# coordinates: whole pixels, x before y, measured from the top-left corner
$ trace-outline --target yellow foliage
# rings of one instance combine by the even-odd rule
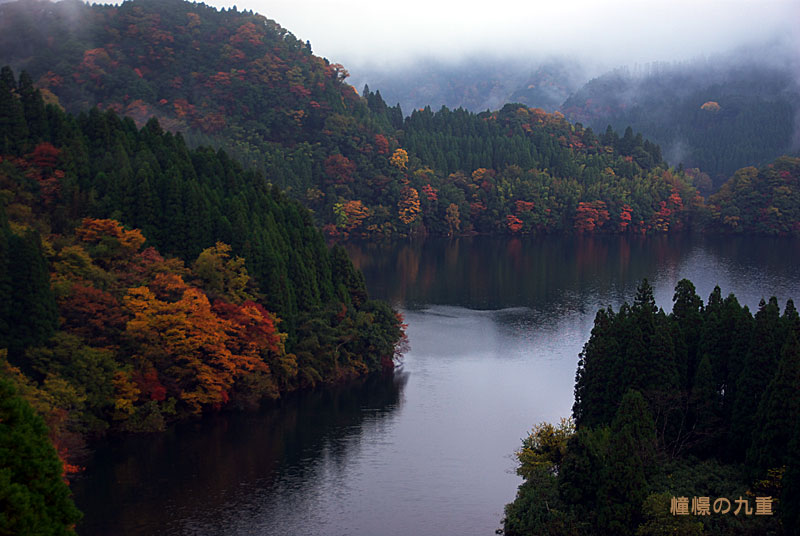
[[[390,163],[399,169],[405,170],[407,166],[408,160],[408,156],[407,151],[401,148],[397,148],[390,159]]]

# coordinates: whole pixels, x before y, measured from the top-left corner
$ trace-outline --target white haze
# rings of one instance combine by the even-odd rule
[[[410,0],[387,2],[380,0],[237,0],[206,2],[217,7],[237,6],[240,11],[250,9],[275,20],[302,40],[310,40],[315,53],[349,66],[406,66],[422,57],[455,62],[472,57],[519,58],[554,55],[574,57],[597,65],[598,70],[625,64],[684,60],[726,52],[734,48],[767,41],[778,41],[795,57],[800,47],[800,2],[795,0],[534,0],[522,2],[507,0],[461,1]]]

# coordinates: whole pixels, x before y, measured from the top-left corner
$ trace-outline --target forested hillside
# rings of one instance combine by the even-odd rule
[[[24,74],[18,79],[5,67],[0,76],[0,371],[48,423],[51,439],[66,462],[80,449],[84,439],[113,431],[158,431],[171,421],[229,406],[252,406],[289,390],[347,379],[392,367],[396,348],[403,338],[401,319],[386,303],[369,300],[362,278],[340,246],[329,250],[306,209],[266,184],[256,172],[246,172],[221,151],[188,149],[181,137],[162,131],[155,119],[139,130],[133,120],[95,109],[75,117],[43,101]]]
[[[718,192],[709,198],[708,205],[710,216],[709,228],[716,231],[742,233],[752,233],[797,236],[800,232],[800,158],[782,157],[758,169],[750,166],[737,170]]]
[[[263,16],[229,10],[220,12],[206,6],[174,0],[163,2],[137,0],[117,6],[38,2],[4,4],[0,9],[0,52],[14,67],[26,69],[46,97],[78,112],[93,104],[133,116],[140,126],[156,115],[165,130],[184,132],[188,145],[201,143],[226,147],[235,159],[264,171],[268,180],[313,209],[316,219],[332,235],[359,235],[553,232],[557,231],[656,232],[685,227],[699,201],[690,178],[667,170],[657,147],[630,132],[621,137],[611,132],[600,138],[560,117],[521,105],[503,107],[502,111],[477,115],[459,110],[419,111],[404,121],[399,107],[389,108],[378,92],[361,95],[345,82],[345,69],[313,55],[309,46]],[[62,35],[57,43],[47,36]]]
[[[775,58],[777,50],[764,50],[757,61],[735,56],[678,64],[655,64],[632,74],[628,69],[619,69],[590,81],[566,100],[561,109],[571,121],[579,121],[598,129],[611,125],[617,130],[630,126],[661,146],[666,158],[674,165],[681,163],[688,168],[698,167],[711,176],[717,187],[739,167],[763,165],[781,155],[799,149],[795,135],[798,125],[800,90],[791,61]]]
[[[761,302],[754,316],[731,295],[724,299],[718,286],[704,305],[691,282],[682,279],[675,288],[673,311],[668,315],[655,306],[651,287],[643,281],[632,305],[625,304],[616,312],[606,308],[597,313],[592,333],[581,354],[576,377],[573,418],[558,425],[544,424],[536,426],[519,451],[519,473],[524,479],[515,501],[506,507],[505,534],[617,534],[621,535],[694,534],[796,534],[800,504],[800,408],[796,394],[800,386],[800,319],[792,301],[788,299],[782,315],[776,298]],[[678,506],[679,497],[686,505],[685,511]]]

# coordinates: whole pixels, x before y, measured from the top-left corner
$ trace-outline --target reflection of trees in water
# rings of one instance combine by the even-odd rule
[[[677,263],[685,251],[681,237],[661,237],[650,239],[611,236],[607,237],[536,237],[517,238],[477,237],[448,240],[434,239],[377,244],[347,243],[348,251],[357,259],[373,294],[411,307],[431,303],[444,303],[475,308],[494,308],[512,306],[531,306],[550,299],[556,294],[578,294],[589,285],[596,290],[607,290],[624,279],[648,277],[659,268]]]
[[[181,532],[181,527],[169,525],[175,518],[205,518],[221,511],[225,506],[251,501],[254,494],[267,498],[278,479],[288,475],[297,481],[315,480],[318,463],[323,459],[336,465],[342,464],[358,441],[346,441],[361,434],[366,421],[373,423],[391,416],[399,406],[406,377],[401,371],[392,375],[375,375],[350,384],[291,395],[260,412],[227,413],[207,417],[197,422],[173,426],[164,433],[113,440],[99,447],[85,475],[72,484],[76,502],[85,515],[84,521],[78,528],[79,534],[164,534]]]
[[[621,300],[632,295],[638,281],[646,277],[652,279],[658,274],[674,274],[684,265],[687,258],[698,248],[727,265],[773,270],[777,274],[787,274],[800,258],[800,240],[720,236],[664,235],[651,237],[602,236],[482,237],[375,243],[350,243],[346,245],[350,254],[357,258],[373,295],[411,308],[434,303],[488,309],[515,306],[531,306],[593,295],[612,296]]]

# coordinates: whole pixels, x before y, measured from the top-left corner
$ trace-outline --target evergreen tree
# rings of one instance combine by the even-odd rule
[[[27,347],[43,343],[54,331],[57,325],[58,315],[55,300],[51,289],[48,265],[43,255],[40,237],[35,231],[27,231],[22,237],[13,233],[7,234],[8,252],[8,277],[12,284],[11,299],[8,306],[8,316],[7,325],[11,328],[7,337],[8,357],[13,363],[22,364],[22,357]]]
[[[773,296],[767,304],[761,300],[758,312],[755,316],[755,323],[745,364],[736,382],[736,391],[731,422],[731,431],[729,444],[731,455],[738,459],[743,459],[750,444],[756,423],[755,416],[762,396],[775,372],[781,347],[779,339],[780,327],[780,311],[776,300]]]
[[[763,470],[778,467],[785,464],[794,424],[800,420],[800,400],[797,393],[800,388],[800,345],[794,332],[792,331],[783,347],[778,367],[761,400],[755,418],[755,427],[752,443],[748,451],[747,457],[749,466]]]
[[[62,479],[63,467],[48,437],[48,430],[42,418],[35,414],[31,406],[17,394],[12,383],[0,376],[0,534],[53,535],[63,535],[74,534],[73,526],[82,516],[71,501],[69,489]]]
[[[628,390],[623,398],[611,428],[607,459],[602,482],[598,491],[598,523],[603,532],[607,534],[632,535],[641,521],[641,505],[647,496],[648,482],[648,474],[655,459],[655,425],[643,396],[638,391]]]

